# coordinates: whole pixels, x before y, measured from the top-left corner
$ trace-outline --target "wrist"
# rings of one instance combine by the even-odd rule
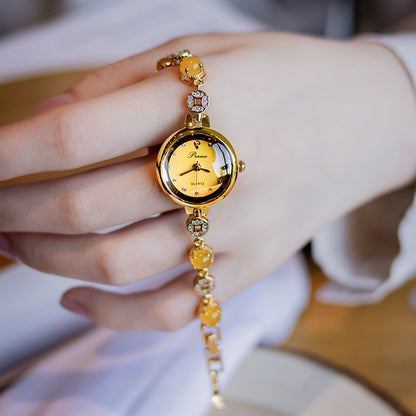
[[[412,75],[400,56],[390,47],[376,38],[364,37],[354,39],[351,43],[358,45],[368,51],[369,59],[373,60],[374,74],[382,69],[380,80],[380,91],[383,95],[381,98],[392,102],[389,109],[381,114],[394,129],[395,134],[384,137],[386,143],[396,150],[399,157],[395,161],[395,172],[386,183],[387,189],[403,186],[416,179],[416,87]]]
[[[381,195],[402,187],[414,181],[416,177],[416,104],[413,89],[405,70],[392,52],[378,43],[356,40],[340,43],[340,50],[345,56],[339,66],[339,72],[337,77],[338,87],[332,86],[340,98],[335,102],[339,105],[338,111],[344,112],[345,117],[341,119],[346,125],[341,125],[336,117],[327,119],[329,124],[338,123],[338,127],[334,125],[328,130],[337,131],[340,147],[338,155],[340,163],[336,170],[335,181],[330,180],[330,186],[335,184],[338,191],[341,187],[343,196],[334,202],[333,218],[341,215]]]
[[[297,140],[306,146],[300,154],[299,165],[308,167],[308,174],[300,184],[303,194],[312,196],[314,203],[307,206],[307,217],[316,216],[312,232],[321,226],[388,192],[401,188],[415,180],[416,176],[416,108],[415,98],[406,73],[397,59],[391,52],[379,44],[355,40],[342,42],[298,37],[292,49],[296,51],[296,58],[305,63],[305,75],[295,86],[296,105],[295,109],[302,123],[292,125],[290,133],[295,132]],[[292,119],[293,99],[291,97],[289,110],[285,110],[280,118]],[[303,195],[298,203],[303,204]]]

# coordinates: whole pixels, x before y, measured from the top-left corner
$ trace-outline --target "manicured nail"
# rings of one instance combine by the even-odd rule
[[[17,257],[14,251],[6,234],[4,233],[0,233],[0,254],[10,259],[17,260]]]
[[[69,104],[73,102],[73,99],[71,95],[67,93],[64,93],[53,97],[42,104],[36,109],[32,112],[30,116],[33,116],[42,112],[64,105]]]
[[[88,315],[84,307],[80,304],[73,300],[63,298],[60,302],[61,306],[70,311],[76,314],[86,317],[88,317]]]

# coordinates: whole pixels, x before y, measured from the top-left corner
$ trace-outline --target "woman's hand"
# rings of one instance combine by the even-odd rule
[[[144,148],[160,145],[169,134],[182,127],[186,113],[184,101],[191,88],[178,81],[177,67],[154,74],[156,60],[170,53],[188,48],[202,59],[208,72],[204,89],[209,95],[211,103],[208,109],[212,127],[221,132],[233,143],[238,156],[247,163],[246,172],[239,177],[235,188],[226,200],[213,207],[210,212],[211,229],[205,240],[214,248],[216,259],[211,269],[217,284],[215,295],[222,302],[265,276],[309,240],[320,227],[378,195],[406,184],[414,178],[416,147],[416,114],[409,80],[394,55],[380,45],[357,41],[337,42],[279,33],[215,34],[181,37],[149,51],[101,68],[87,75],[63,96],[39,109],[31,118],[0,128],[0,181],[38,172],[67,170],[86,166]],[[110,285],[123,285],[146,278],[185,262],[191,240],[185,229],[185,212],[160,191],[155,174],[155,151],[147,156],[90,170],[70,176],[22,185],[5,185],[0,188],[0,230],[5,232],[17,257],[27,264],[42,271]],[[155,291],[122,295],[85,287],[72,289],[63,296],[62,305],[115,330],[176,330],[193,319],[199,298],[192,288],[193,273],[186,273]],[[142,220],[108,234],[97,234],[92,231],[137,220]],[[143,220],[157,212],[163,215]]]

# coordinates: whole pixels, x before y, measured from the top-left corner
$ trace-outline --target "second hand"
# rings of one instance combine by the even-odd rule
[[[199,194],[198,189],[198,176],[199,166],[200,168],[199,163],[197,163],[196,172],[196,189],[195,194],[197,195]]]

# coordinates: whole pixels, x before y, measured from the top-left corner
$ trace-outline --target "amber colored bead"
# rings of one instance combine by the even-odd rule
[[[221,309],[220,305],[216,300],[210,299],[208,303],[202,302],[199,307],[198,314],[200,319],[203,324],[212,327],[216,325],[220,322],[221,316]]]
[[[179,68],[180,73],[183,77],[191,79],[201,75],[204,71],[203,66],[201,61],[198,57],[194,56],[189,56],[181,61]]]
[[[193,246],[189,251],[189,260],[193,267],[200,270],[210,267],[214,259],[214,254],[212,248],[207,244],[205,244],[201,247]]]

